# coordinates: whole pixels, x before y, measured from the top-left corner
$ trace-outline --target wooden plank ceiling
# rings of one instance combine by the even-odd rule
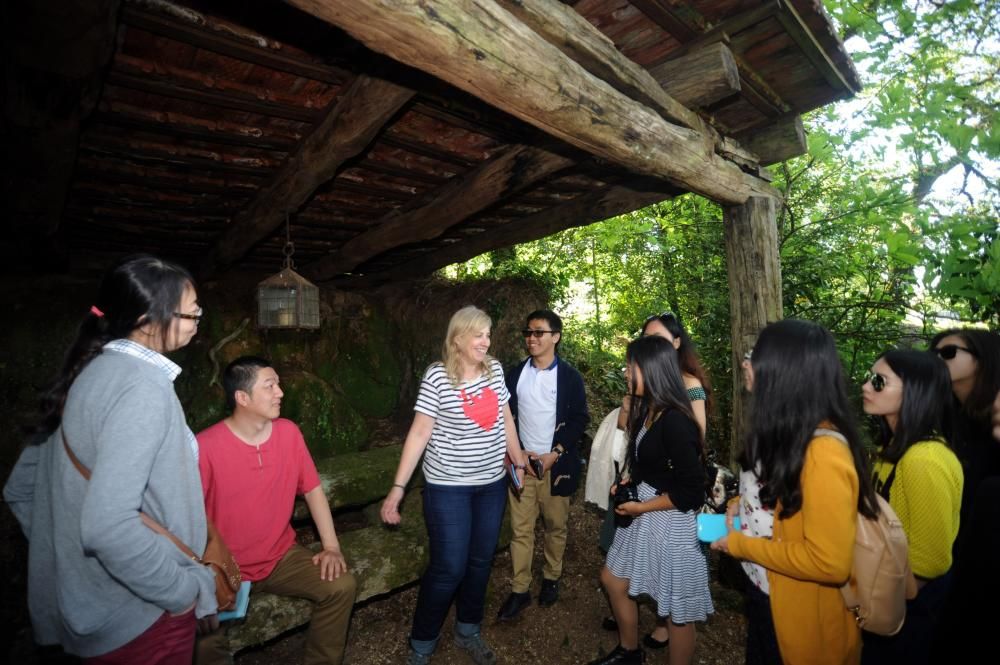
[[[41,63],[41,49],[60,52],[44,39],[9,43],[15,64],[7,74],[15,99],[5,108],[5,129],[23,170],[10,176],[5,204],[13,231],[49,253],[55,248],[78,264],[83,257],[138,251],[173,257],[210,276],[232,267],[268,273],[280,267],[287,216],[299,269],[317,279],[345,281],[345,275],[391,279],[423,274],[454,261],[631,210],[690,190],[674,174],[631,168],[629,164],[519,118],[516,103],[504,111],[436,77],[365,46],[345,18],[344,31],[319,18],[328,7],[307,11],[281,3],[231,0],[130,0],[103,3],[109,16],[96,16],[88,36],[93,64]],[[685,139],[704,140],[710,158],[741,178],[766,188],[767,172],[759,167],[798,152],[768,138],[777,132],[794,135],[799,114],[856,92],[859,80],[817,0],[603,0],[498,2],[544,37],[554,15],[589,42],[568,56],[610,83]],[[76,2],[67,2],[45,16],[49,22],[81,21]],[[712,85],[693,56],[731,63],[715,69],[720,75]],[[56,28],[28,17],[21,28],[51,35]],[[57,153],[70,165],[41,174]],[[41,103],[37,90],[40,79],[56,86]],[[537,5],[549,19],[527,14]],[[338,5],[331,0],[294,5]],[[647,74],[663,87],[651,90]]]

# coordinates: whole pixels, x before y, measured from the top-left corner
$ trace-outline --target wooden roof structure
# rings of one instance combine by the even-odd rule
[[[209,277],[232,267],[268,272],[280,267],[287,218],[300,271],[316,280],[350,285],[422,275],[461,259],[630,211],[691,190],[728,206],[773,193],[765,166],[805,152],[800,114],[857,92],[859,79],[818,0],[289,0],[285,3],[232,0],[42,0],[10,4],[3,48],[7,55],[4,133],[9,156],[4,198],[14,254],[84,258],[142,250],[182,260]]]

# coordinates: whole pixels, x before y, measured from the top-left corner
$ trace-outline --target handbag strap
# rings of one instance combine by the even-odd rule
[[[180,551],[187,556],[197,562],[202,563],[201,559],[183,542],[158,522],[144,512],[140,511],[139,514],[141,520],[146,527],[158,534],[166,537],[171,540]],[[66,452],[68,457],[74,466],[83,478],[89,482],[91,476],[91,472],[79,459],[75,454],[69,444],[64,431],[61,427],[60,429],[63,447]]]

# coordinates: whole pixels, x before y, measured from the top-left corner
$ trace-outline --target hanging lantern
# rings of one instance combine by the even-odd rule
[[[317,330],[320,326],[319,301],[319,288],[295,271],[292,257],[295,245],[291,242],[287,216],[286,218],[286,242],[283,252],[285,256],[284,267],[279,273],[264,280],[257,286],[258,315],[257,320],[258,328],[273,329],[304,328]]]

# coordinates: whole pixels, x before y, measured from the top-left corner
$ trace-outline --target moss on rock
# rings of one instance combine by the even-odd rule
[[[285,394],[282,405],[282,416],[296,422],[302,431],[313,458],[319,460],[327,458],[334,454],[356,451],[367,438],[367,426],[362,418],[341,395],[337,394],[329,385],[310,372],[295,370],[281,372],[282,386]]]

